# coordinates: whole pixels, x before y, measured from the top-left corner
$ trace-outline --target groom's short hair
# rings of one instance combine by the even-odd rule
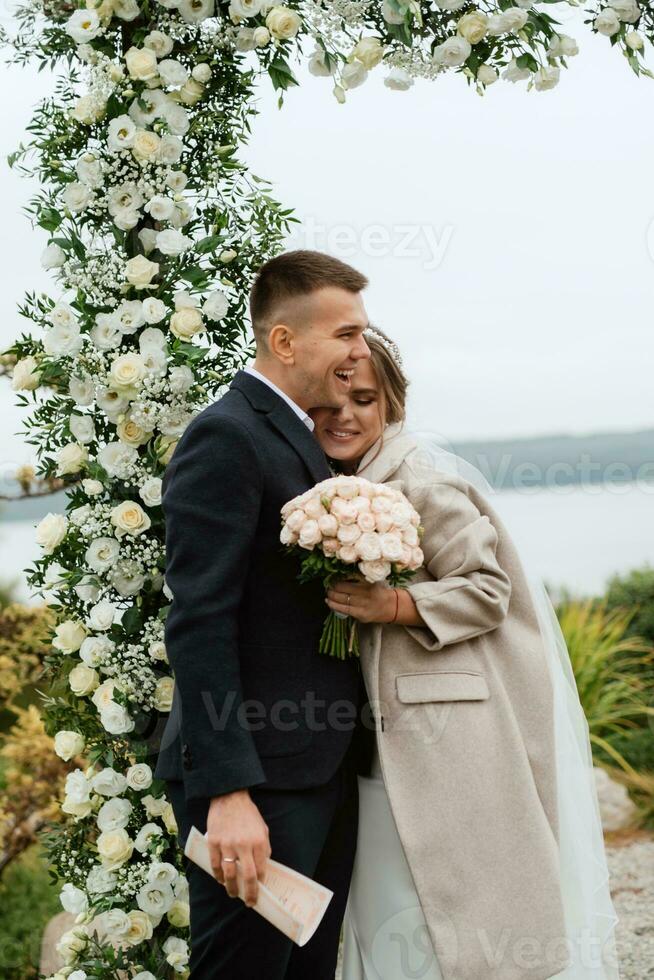
[[[255,277],[250,294],[250,315],[255,336],[258,342],[265,339],[271,324],[270,320],[279,305],[288,299],[309,294],[324,287],[338,287],[357,294],[368,285],[368,278],[351,266],[334,257],[318,251],[300,249],[279,254],[262,265]]]

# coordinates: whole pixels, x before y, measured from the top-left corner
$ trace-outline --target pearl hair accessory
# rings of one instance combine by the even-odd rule
[[[403,363],[401,353],[397,344],[389,338],[385,336],[373,326],[368,326],[364,332],[364,336],[369,335],[379,342],[385,349],[395,363],[398,368],[403,369]]]

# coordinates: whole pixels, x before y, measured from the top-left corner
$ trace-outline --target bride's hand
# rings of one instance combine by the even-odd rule
[[[328,590],[326,602],[332,611],[339,612],[352,617],[362,623],[389,623],[394,619],[397,607],[397,599],[395,590],[382,583],[371,583],[359,581],[341,580]]]

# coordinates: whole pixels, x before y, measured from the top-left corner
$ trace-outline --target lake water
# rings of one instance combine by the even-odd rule
[[[493,493],[490,502],[500,515],[517,544],[524,563],[555,590],[566,587],[578,595],[600,594],[612,573],[623,573],[648,564],[654,568],[654,483],[634,483],[618,485],[572,486],[564,488],[537,488],[533,490],[506,490]],[[19,578],[19,598],[29,600],[28,590],[21,571],[39,557],[40,550],[34,542],[34,523],[0,521],[0,580]]]

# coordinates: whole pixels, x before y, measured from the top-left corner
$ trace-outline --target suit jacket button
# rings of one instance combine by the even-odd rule
[[[183,768],[188,769],[192,768],[192,759],[191,755],[190,748],[188,744],[184,744],[182,750],[183,764]]]

